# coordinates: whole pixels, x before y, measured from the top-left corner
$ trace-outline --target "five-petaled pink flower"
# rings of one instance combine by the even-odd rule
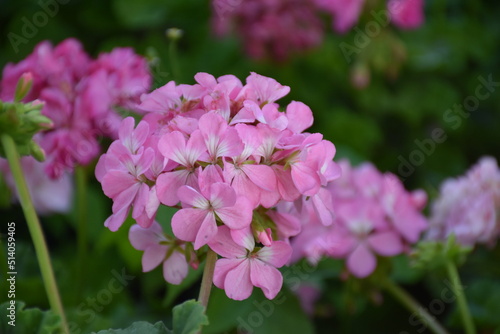
[[[254,238],[249,228],[238,230],[231,230],[225,226],[219,226],[216,237],[208,244],[215,252],[223,257],[216,262],[214,277],[214,284],[218,287],[224,290],[229,298],[237,300],[242,300],[248,298],[251,294],[254,286],[262,289],[266,297],[270,299],[274,298],[280,290],[283,282],[283,278],[280,272],[276,269],[286,264],[290,258],[291,252],[291,248],[289,244],[283,241],[274,241],[270,247],[256,247]]]

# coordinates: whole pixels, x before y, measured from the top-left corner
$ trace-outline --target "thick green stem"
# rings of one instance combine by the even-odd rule
[[[20,163],[20,159],[17,151],[15,143],[10,136],[5,134],[1,136],[1,140],[17,189],[20,203],[22,207],[33,242],[48,299],[52,310],[61,317],[62,322],[62,326],[64,333],[69,333],[65,316],[57,286],[45,240],[42,229],[31,199],[30,195],[22,170]]]
[[[77,242],[78,248],[77,275],[76,295],[78,301],[83,288],[83,283],[86,265],[87,251],[87,214],[88,210],[87,189],[87,182],[86,171],[83,166],[78,166],[75,168],[76,186],[76,202],[77,224]]]
[[[208,247],[205,266],[202,279],[200,291],[198,301],[206,308],[208,304],[209,299],[212,285],[215,266],[215,263],[217,259],[217,256],[215,252]]]
[[[457,297],[457,302],[459,310],[466,334],[475,334],[476,330],[470,313],[467,304],[466,298],[455,263],[449,260],[446,265],[446,267],[454,292]]]
[[[383,286],[390,294],[402,304],[411,312],[416,315],[436,334],[446,334],[448,333],[441,325],[432,315],[428,313],[426,309],[421,306],[416,300],[403,289],[398,285],[388,278],[384,283]]]

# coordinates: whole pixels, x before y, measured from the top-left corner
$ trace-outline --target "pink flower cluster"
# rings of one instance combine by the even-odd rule
[[[54,125],[53,129],[38,135],[37,140],[46,153],[47,160],[45,166],[47,174],[52,178],[58,178],[66,171],[71,171],[75,164],[88,165],[99,153],[98,136],[108,136],[115,139],[121,119],[120,115],[115,111],[114,107],[132,108],[139,100],[140,95],[150,88],[151,79],[145,59],[137,55],[130,48],[117,48],[109,53],[103,53],[96,60],[92,60],[84,51],[80,43],[74,39],[68,39],[54,47],[47,41],[42,42],[36,46],[32,54],[17,64],[9,64],[4,68],[0,88],[0,100],[13,101],[16,84],[23,73],[31,73],[34,85],[24,101],[42,100],[45,104],[42,113],[53,121]]]
[[[45,103],[41,113],[53,121],[53,129],[36,135],[35,140],[46,153],[46,161],[35,167],[36,162],[31,158],[23,158],[24,168],[35,173],[29,180],[50,177],[53,181],[47,180],[44,190],[52,181],[54,189],[59,189],[56,193],[71,194],[71,184],[67,179],[66,173],[71,171],[75,165],[87,165],[99,155],[99,137],[106,136],[115,139],[122,118],[115,109],[117,107],[133,109],[140,100],[140,95],[148,91],[151,84],[151,78],[146,60],[136,54],[129,48],[116,48],[109,53],[103,53],[94,61],[85,53],[80,43],[74,39],[67,39],[54,47],[47,41],[41,42],[28,57],[16,64],[9,63],[4,69],[0,87],[0,100],[13,101],[17,82],[22,75],[28,73],[33,82],[32,89],[23,101],[41,100]],[[68,209],[71,196],[66,195],[64,199],[55,199],[55,203],[67,203],[63,205],[48,206],[44,204],[36,208],[45,213],[49,207],[58,211],[64,208]],[[45,193],[32,192],[36,204],[44,202]],[[5,159],[0,161],[8,179],[10,174]],[[32,190],[39,189],[39,185],[31,184]]]
[[[494,245],[500,234],[500,220],[498,214],[500,207],[500,170],[495,159],[491,157],[484,157],[463,176],[453,179],[448,179],[441,185],[439,197],[433,202],[431,208],[430,227],[426,238],[433,240],[444,240],[453,234],[456,238],[457,242],[465,246],[473,246],[478,243],[490,245]]]
[[[281,112],[276,101],[287,94],[290,89],[273,79],[252,73],[244,85],[235,76],[227,75],[217,78],[205,73],[197,73],[194,85],[177,85],[172,81],[141,98],[140,107],[146,114],[136,127],[132,118],[126,118],[121,125],[118,138],[100,159],[96,168],[96,177],[101,182],[104,193],[114,201],[111,215],[104,224],[114,232],[122,225],[130,211],[139,226],[133,227],[129,233],[133,246],[144,251],[143,268],[145,272],[163,262],[165,280],[177,284],[187,273],[187,263],[196,266],[197,262],[193,252],[207,245],[221,257],[216,263],[214,281],[216,286],[225,290],[229,297],[238,300],[248,298],[254,286],[262,289],[268,298],[273,298],[281,288],[282,276],[277,269],[287,263],[292,252],[288,240],[300,232],[300,222],[292,215],[275,209],[304,197],[310,198],[310,208],[323,217],[325,224],[332,224],[332,204],[324,201],[324,189],[339,176],[340,169],[333,161],[335,147],[320,134],[303,132],[313,123],[312,111],[304,103],[293,101]],[[179,208],[172,218],[171,225],[175,240],[163,235],[154,221],[159,204]]]
[[[288,212],[300,217],[304,224],[301,233],[295,237],[292,243],[294,252],[292,260],[296,261],[303,257],[307,258],[310,262],[315,263],[323,256],[345,259],[348,271],[353,275],[359,278],[363,278],[371,274],[375,270],[377,262],[377,256],[394,256],[405,252],[409,245],[418,241],[421,233],[427,228],[427,221],[421,212],[426,202],[426,194],[422,191],[407,192],[397,177],[390,173],[381,174],[371,163],[365,163],[355,168],[351,167],[347,161],[339,161],[343,174],[339,180],[330,184],[325,190],[325,197],[332,201],[335,212],[335,223],[329,227],[321,223],[321,217],[303,205],[296,205],[288,208]]]
[[[221,36],[235,30],[245,42],[247,53],[254,58],[262,58],[268,56],[278,60],[282,60],[292,53],[312,48],[320,44],[323,38],[323,26],[320,13],[325,12],[333,17],[332,23],[333,29],[339,33],[346,33],[355,26],[365,7],[365,0],[247,0],[243,1],[213,0],[212,5],[214,14],[213,19],[214,31]],[[413,29],[418,27],[424,22],[423,5],[423,0],[388,0],[386,12],[377,14],[386,17],[387,21],[402,29]],[[373,22],[377,22],[373,16]]]

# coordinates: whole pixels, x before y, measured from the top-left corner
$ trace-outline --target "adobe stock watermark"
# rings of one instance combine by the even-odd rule
[[[457,298],[467,287],[462,285],[462,291],[457,291],[449,281],[445,279],[443,282],[446,287],[441,291],[440,298],[435,298],[428,304],[428,308],[421,308],[418,312],[414,312],[409,316],[408,320],[410,325],[414,327],[417,326],[416,331],[417,333],[421,333],[425,331],[428,327],[428,323],[421,317],[421,313],[426,311],[433,316],[438,316],[444,313],[446,309],[446,305],[449,304],[454,303]],[[398,334],[411,334],[406,331],[402,331]]]
[[[491,73],[486,78],[482,76],[477,77],[479,84],[475,87],[474,95],[469,95],[463,100],[461,104],[455,104],[450,108],[444,111],[442,117],[443,121],[447,124],[454,130],[458,129],[462,124],[464,120],[470,117],[471,113],[478,109],[481,101],[488,99],[495,90],[500,86],[500,81],[494,81]],[[431,132],[430,137],[421,140],[417,139],[414,140],[416,148],[410,152],[408,156],[398,155],[399,166],[397,170],[400,177],[403,181],[414,173],[415,169],[423,164],[427,158],[434,153],[437,145],[445,142],[448,137],[445,130],[440,127],[436,127]]]
[[[254,300],[253,303],[256,309],[244,317],[239,316],[237,319],[238,323],[237,329],[239,333],[253,334],[259,332],[254,329],[261,327],[264,322],[265,318],[270,317],[274,312],[277,305],[282,305],[287,299],[287,297],[281,290],[274,299],[270,300],[265,299],[260,302]],[[283,274],[283,280],[285,284],[289,286],[290,290],[295,291],[299,288],[300,282],[307,279],[312,272],[316,270],[316,266],[311,265],[307,261],[303,261],[300,266],[289,267]]]
[[[33,14],[31,17],[23,16],[21,20],[23,24],[21,29],[20,34],[13,32],[9,32],[7,36],[12,47],[17,54],[19,51],[19,46],[22,44],[26,44],[37,35],[40,29],[47,25],[49,18],[52,18],[58,14],[60,5],[65,5],[71,0],[39,0],[37,3],[41,9]]]
[[[125,273],[125,268],[122,268],[121,273],[114,269],[111,272],[113,278],[110,279],[106,287],[102,289],[93,297],[87,297],[86,300],[78,305],[76,313],[78,317],[85,317],[83,323],[87,324],[94,320],[96,316],[96,313],[103,311],[106,305],[111,303],[115,294],[116,295],[124,290],[124,288],[136,277]],[[83,333],[82,330],[76,322],[70,322],[68,325],[71,334],[78,334]]]
[[[341,52],[349,65],[352,61],[352,57],[354,54],[358,54],[371,43],[372,39],[380,35],[381,31],[391,23],[391,14],[397,14],[403,7],[400,5],[405,1],[416,1],[414,0],[398,0],[400,1],[388,2],[388,8],[377,11],[371,9],[370,14],[373,19],[366,23],[363,30],[358,26],[354,27],[353,29],[356,33],[351,44],[342,41],[339,45]]]

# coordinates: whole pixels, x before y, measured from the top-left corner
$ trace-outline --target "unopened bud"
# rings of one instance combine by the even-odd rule
[[[17,84],[15,94],[15,101],[18,102],[22,100],[29,92],[33,84],[33,76],[31,72],[26,72],[21,75],[21,76]]]
[[[258,238],[259,240],[263,245],[268,247],[271,246],[272,242],[272,233],[271,228],[267,228],[267,229],[258,232]]]

